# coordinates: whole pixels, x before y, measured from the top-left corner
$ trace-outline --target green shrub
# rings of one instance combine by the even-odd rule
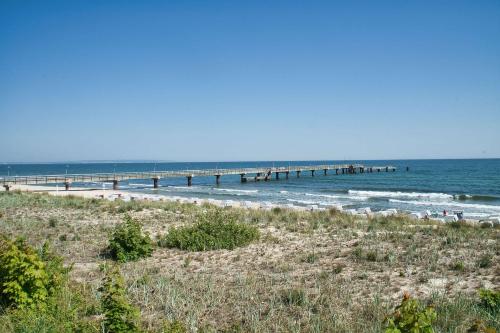
[[[113,267],[107,271],[100,291],[102,292],[101,301],[101,306],[103,311],[104,317],[103,325],[106,332],[110,333],[141,332],[139,324],[139,311],[129,303],[126,297],[125,283],[119,271],[118,267]]]
[[[39,333],[71,332],[80,333],[94,333],[101,332],[100,324],[95,317],[89,317],[90,308],[94,306],[93,301],[93,297],[88,289],[82,288],[74,283],[66,283],[53,295],[48,298],[46,306],[43,310],[30,308],[10,308],[0,315],[0,332]]]
[[[487,289],[482,289],[479,291],[480,301],[480,305],[485,308],[493,312],[499,312],[500,308],[500,291],[496,291]]]
[[[400,305],[396,307],[395,311],[393,314],[386,318],[387,324],[385,333],[434,333],[434,329],[432,327],[432,323],[436,320],[437,316],[433,307],[429,307],[423,308],[417,300],[411,298],[406,292]]]
[[[48,291],[50,280],[46,270],[45,264],[37,253],[22,240],[19,239],[13,242],[3,237],[0,237],[0,303],[4,306],[15,306],[20,308],[29,307],[44,306],[48,296]]]
[[[486,254],[480,257],[477,262],[477,266],[480,268],[488,268],[492,266],[492,258],[490,255]]]
[[[164,333],[184,333],[188,332],[188,331],[182,322],[175,320],[173,321],[164,321],[163,326],[161,332]]]
[[[372,250],[373,251],[368,251],[366,254],[366,260],[375,262],[376,260],[377,262],[378,258],[377,252]]]
[[[58,222],[58,221],[55,217],[51,217],[50,219],[49,217],[49,226],[52,228],[56,227]]]
[[[463,271],[465,270],[465,266],[463,262],[461,261],[457,261],[453,263],[450,266],[451,269],[457,271]]]
[[[301,261],[307,263],[314,263],[318,260],[318,256],[315,252],[311,253],[302,258]]]
[[[256,227],[241,223],[236,222],[236,217],[233,215],[220,209],[216,209],[203,214],[198,217],[198,221],[194,226],[180,227],[172,230],[160,240],[159,245],[164,247],[173,248],[177,248],[190,251],[203,251],[219,249],[233,249],[237,247],[245,246],[249,244],[260,237],[260,233]]]
[[[289,306],[293,305],[297,306],[301,306],[305,304],[307,300],[307,297],[303,289],[290,289],[290,290],[286,290],[282,293],[281,300],[285,305]]]
[[[47,289],[50,295],[54,294],[68,279],[68,275],[72,268],[72,266],[66,267],[63,266],[63,258],[54,253],[52,250],[49,242],[45,242],[41,250],[40,255],[41,258],[45,264],[45,270],[49,278],[47,286]]]
[[[143,235],[140,224],[129,216],[125,216],[125,221],[117,226],[116,227],[109,242],[109,249],[113,258],[121,262],[134,261],[144,257],[151,256],[153,250],[152,247],[152,241],[147,233]]]

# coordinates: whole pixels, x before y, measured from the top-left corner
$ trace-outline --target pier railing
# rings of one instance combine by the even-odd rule
[[[200,177],[213,176],[217,177],[217,183],[221,175],[241,175],[242,177],[248,174],[265,175],[277,174],[277,179],[280,173],[287,173],[296,172],[299,174],[304,171],[311,171],[313,176],[315,171],[322,170],[326,173],[330,170],[336,170],[336,174],[340,170],[344,173],[362,173],[366,170],[373,173],[373,170],[382,171],[394,171],[397,169],[392,166],[385,166],[369,167],[359,164],[341,164],[335,165],[324,164],[320,165],[303,165],[272,167],[239,168],[221,169],[172,170],[162,171],[122,172],[105,173],[77,174],[40,175],[0,177],[0,184],[7,186],[18,184],[30,185],[31,184],[46,184],[65,183],[66,185],[70,183],[109,182],[115,183],[119,181],[135,179],[154,179],[156,188],[158,178],[164,178],[187,177],[189,186],[193,177]]]

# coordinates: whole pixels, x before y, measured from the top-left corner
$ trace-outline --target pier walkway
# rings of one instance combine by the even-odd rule
[[[165,171],[133,172],[105,173],[81,174],[48,175],[14,176],[0,177],[0,182],[8,192],[12,185],[20,184],[25,185],[64,184],[67,191],[72,183],[107,182],[113,183],[113,189],[118,189],[119,182],[134,179],[152,179],[154,188],[158,188],[160,179],[165,178],[174,178],[185,177],[187,180],[187,185],[191,186],[194,177],[204,177],[211,176],[215,177],[216,184],[220,184],[221,175],[240,175],[241,182],[256,181],[267,181],[272,179],[274,174],[276,180],[280,179],[280,175],[284,175],[287,180],[292,172],[298,179],[303,172],[309,172],[311,176],[315,176],[316,171],[322,171],[324,176],[328,175],[328,171],[333,171],[337,174],[352,174],[368,172],[396,171],[396,168],[392,166],[366,166],[359,164],[326,165],[308,165],[281,167],[234,168],[228,169],[212,169]]]

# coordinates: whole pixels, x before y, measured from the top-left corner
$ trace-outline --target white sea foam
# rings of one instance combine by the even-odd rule
[[[394,199],[389,199],[389,202],[409,204],[413,205],[426,206],[445,206],[456,207],[466,209],[476,209],[494,211],[500,211],[500,206],[489,205],[479,204],[472,204],[453,202],[426,201],[410,201]]]
[[[245,190],[235,189],[217,188],[213,188],[213,190],[217,191],[233,193],[240,194],[245,194],[258,193],[258,190]]]
[[[320,197],[324,198],[328,198],[337,199],[341,197],[337,195],[316,194],[310,193],[309,193],[305,193],[305,196]]]
[[[287,191],[283,190],[278,193],[285,194],[290,193]]]
[[[431,193],[409,192],[404,192],[396,191],[398,192],[382,191],[369,191],[353,190],[349,190],[348,193],[355,196],[378,197],[403,198],[423,198],[434,199],[449,200],[453,199],[453,196],[448,194],[442,193]]]
[[[322,198],[337,199],[347,199],[361,201],[365,201],[369,199],[368,197],[364,196],[350,196],[334,195],[322,194],[304,193],[305,196],[318,197]]]
[[[304,200],[294,199],[287,199],[287,201],[307,205],[312,205],[331,206],[336,206],[334,207],[340,206],[340,207],[342,206],[336,203],[321,201]]]
[[[191,186],[192,187],[188,186],[167,186],[170,188],[179,189],[186,190],[190,190],[197,189],[197,187]]]

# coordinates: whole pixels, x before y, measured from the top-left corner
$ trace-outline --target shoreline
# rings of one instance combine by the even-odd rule
[[[330,209],[334,209],[349,215],[366,218],[375,217],[385,217],[399,215],[405,215],[416,220],[430,220],[443,223],[457,222],[458,218],[454,215],[438,217],[433,217],[429,216],[424,213],[414,213],[399,211],[394,208],[373,212],[370,207],[366,207],[357,209],[345,209],[341,206],[336,205],[326,208],[313,204],[306,206],[299,206],[291,204],[282,205],[265,202],[230,200],[211,199],[192,197],[170,196],[162,194],[152,194],[138,193],[125,190],[102,189],[90,188],[72,188],[68,190],[56,188],[50,186],[32,185],[13,185],[11,190],[16,191],[39,193],[45,193],[56,196],[76,196],[89,199],[99,199],[113,201],[118,200],[122,200],[126,202],[133,201],[161,201],[200,205],[209,204],[223,208],[227,207],[249,209],[266,210],[270,210],[274,208],[289,209],[299,211],[325,211]],[[500,218],[493,217],[485,220],[473,219],[463,219],[463,221],[474,224],[485,223],[490,223],[492,226],[500,224]]]

